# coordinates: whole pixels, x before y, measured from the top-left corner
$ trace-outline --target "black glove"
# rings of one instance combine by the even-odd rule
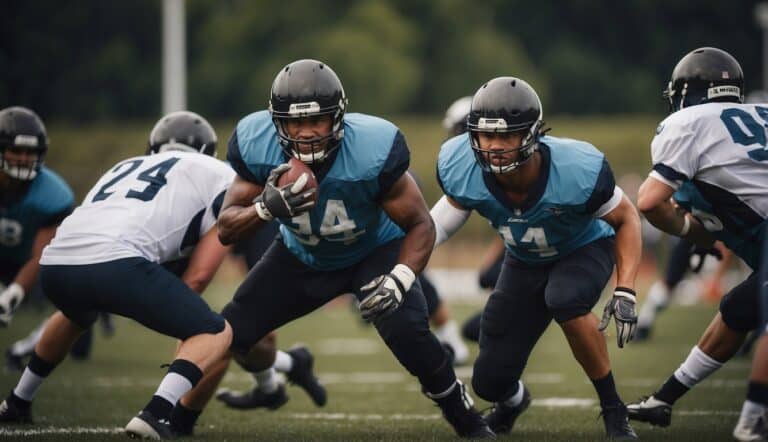
[[[403,264],[397,264],[388,275],[379,275],[360,289],[361,293],[367,296],[358,304],[364,321],[372,322],[380,318],[387,316],[399,308],[403,301],[405,293],[409,290],[415,279],[415,275],[411,269]]]
[[[281,174],[290,169],[289,164],[281,164],[272,170],[269,175],[265,184],[263,192],[253,200],[258,216],[265,221],[270,221],[275,218],[289,218],[307,211],[313,207],[315,202],[310,199],[317,189],[310,189],[303,192],[309,178],[306,174],[302,174],[294,183],[286,185],[280,188],[276,186],[277,179]]]
[[[599,330],[602,331],[608,326],[612,315],[615,320],[617,335],[617,343],[619,348],[623,348],[624,344],[630,341],[634,338],[635,331],[637,324],[637,315],[635,309],[635,292],[630,289],[622,287],[616,287],[613,297],[606,303],[601,321],[599,325]]]
[[[697,273],[700,271],[703,266],[705,260],[708,254],[714,257],[719,261],[722,260],[723,256],[721,251],[715,247],[705,248],[692,245],[690,250],[691,256],[689,260],[689,266],[692,272]]]

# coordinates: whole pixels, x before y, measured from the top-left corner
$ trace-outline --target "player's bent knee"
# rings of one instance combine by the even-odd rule
[[[759,311],[753,303],[748,301],[744,296],[737,296],[734,292],[730,292],[721,300],[720,307],[720,311],[723,323],[729,328],[737,332],[745,333],[755,329],[759,326]]]
[[[519,377],[516,370],[509,371],[500,368],[499,364],[491,358],[481,354],[476,361],[473,369],[472,384],[474,390],[478,397],[490,402],[497,402],[504,399],[506,394],[510,388],[515,386]]]

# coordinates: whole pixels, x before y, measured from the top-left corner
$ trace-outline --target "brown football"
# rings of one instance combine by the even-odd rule
[[[290,169],[283,173],[278,177],[277,183],[279,187],[294,183],[303,173],[308,173],[309,178],[303,190],[307,190],[319,187],[315,176],[310,167],[301,161],[295,158],[291,158],[288,163],[291,167]],[[316,191],[311,200],[317,200],[317,192]]]

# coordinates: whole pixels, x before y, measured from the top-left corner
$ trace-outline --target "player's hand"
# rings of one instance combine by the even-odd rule
[[[272,170],[269,175],[265,184],[263,192],[255,198],[253,202],[259,217],[265,221],[270,221],[275,218],[287,218],[292,217],[309,210],[313,207],[315,203],[311,198],[316,191],[316,189],[303,190],[308,181],[309,177],[306,173],[302,174],[294,183],[279,187],[276,186],[277,179],[283,173],[290,169],[290,165],[286,164],[281,164]]]
[[[388,275],[379,275],[360,289],[362,294],[365,295],[359,306],[362,316],[365,321],[372,322],[387,316],[395,311],[402,303],[406,292],[408,291],[415,280],[415,275],[411,269],[403,264],[397,264]]]
[[[615,321],[617,334],[617,344],[619,348],[623,348],[623,346],[634,338],[635,331],[637,324],[637,315],[635,309],[635,292],[630,289],[622,287],[617,287],[612,298],[606,304],[603,313],[602,319],[599,325],[599,331],[606,330],[612,315]]]
[[[10,322],[16,307],[20,304],[24,297],[24,290],[22,286],[17,283],[13,283],[0,292],[0,327],[6,327]]]
[[[689,265],[692,272],[697,273],[700,271],[703,266],[705,260],[708,255],[715,257],[718,261],[722,260],[723,256],[722,251],[716,247],[703,248],[698,246],[692,245],[691,250],[691,258],[689,261]]]

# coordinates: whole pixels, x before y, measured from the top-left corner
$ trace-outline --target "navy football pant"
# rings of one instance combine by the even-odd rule
[[[279,238],[254,266],[236,292],[231,302],[225,306],[222,314],[232,326],[234,336],[232,350],[239,354],[246,354],[251,347],[270,332],[291,321],[309,313],[343,293],[354,293],[360,301],[363,297],[358,289],[377,276],[388,273],[396,263],[402,240],[392,241],[377,248],[366,258],[354,266],[332,271],[323,271],[312,268],[303,263],[290,252]],[[404,303],[392,314],[373,323],[376,329],[397,359],[410,373],[418,378],[427,391],[434,393],[442,392],[453,384],[455,377],[444,349],[429,329],[427,309],[418,279],[404,298]]]
[[[527,363],[528,358],[535,345],[554,317],[559,324],[589,313],[600,297],[601,293],[612,273],[615,260],[613,238],[605,238],[586,245],[553,263],[541,264],[528,264],[514,258],[507,253],[498,282],[487,303],[481,320],[480,353],[474,365],[473,387],[478,396],[488,401],[495,402],[505,399],[517,388],[517,383]]]

